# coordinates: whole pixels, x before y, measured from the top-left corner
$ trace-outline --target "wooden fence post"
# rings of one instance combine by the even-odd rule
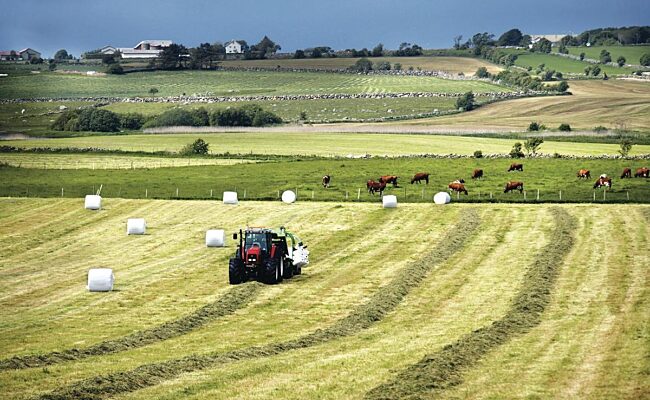
[[[360,193],[361,189],[359,188],[358,187],[357,200],[360,200]]]
[[[539,189],[537,189],[537,197],[536,198],[538,202],[540,198],[539,193]]]
[[[145,189],[145,198],[148,198],[148,189]]]
[[[596,192],[594,189],[593,194],[593,200],[595,203],[596,199]]]
[[[179,195],[179,188],[176,188],[176,196],[178,199]]]
[[[629,195],[629,191],[626,191],[627,200],[629,201],[630,199]]]
[[[526,191],[524,190],[523,192],[524,200],[526,200]]]
[[[210,198],[214,197],[213,196],[213,189],[211,189],[210,192]]]
[[[562,198],[562,192],[560,189],[559,194],[559,199],[561,202]]]
[[[62,198],[64,194],[64,190],[62,186],[61,191],[61,196]]]

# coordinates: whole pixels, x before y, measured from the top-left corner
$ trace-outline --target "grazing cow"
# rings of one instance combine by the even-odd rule
[[[382,195],[386,187],[386,183],[384,182],[377,182],[373,180],[368,180],[367,183],[367,188],[369,193],[373,195],[377,192],[381,195]]]
[[[388,184],[388,183],[392,183],[393,187],[397,187],[398,185],[398,181],[397,183],[398,176],[382,176],[379,178],[379,182],[382,183],[382,182]]]
[[[631,169],[626,167],[627,168],[624,168],[623,172],[620,178],[622,179],[627,178],[631,178],[632,176]]]
[[[451,182],[448,186],[449,189],[458,193],[463,193],[468,196],[468,192],[464,186],[464,184],[458,181],[453,181],[455,182]]]
[[[416,173],[412,179],[411,180],[411,184],[416,183],[420,184],[419,183],[423,180],[426,181],[426,184],[430,183],[429,182],[429,173]]]
[[[523,173],[523,164],[516,163],[512,163],[509,168],[508,171],[508,172],[515,171],[522,171]]]
[[[612,188],[612,180],[605,175],[601,175],[597,181],[595,183],[593,187],[594,189],[602,187]]]
[[[590,171],[586,169],[580,169],[577,174],[578,179],[579,178],[583,178],[587,179],[591,178]]]
[[[650,177],[650,169],[646,168],[648,167],[644,167],[642,168],[638,168],[635,173],[635,178],[638,177],[642,177],[646,178]]]
[[[473,179],[479,179],[483,178],[483,170],[481,169],[474,169],[474,170],[471,177]]]
[[[524,184],[523,182],[515,181],[509,181],[511,182],[507,182],[504,189],[504,193],[507,193],[514,190],[519,190],[521,194],[522,193],[524,189]]]
[[[324,175],[322,179],[322,184],[324,188],[329,188],[329,185],[331,180],[331,176],[329,175]]]

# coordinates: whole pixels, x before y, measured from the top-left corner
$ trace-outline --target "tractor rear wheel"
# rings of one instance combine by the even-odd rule
[[[279,258],[272,258],[265,261],[263,267],[263,281],[268,284],[276,284],[281,282],[282,278],[281,264]]]
[[[231,258],[229,262],[229,283],[234,285],[235,284],[239,284],[245,281],[245,275],[243,261],[238,258]]]

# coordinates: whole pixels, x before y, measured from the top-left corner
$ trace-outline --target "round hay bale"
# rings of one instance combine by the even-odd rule
[[[97,268],[95,269],[91,269],[88,271],[87,284],[87,289],[92,292],[105,292],[113,290],[114,279],[114,275],[112,269],[106,268]]]
[[[131,218],[127,220],[127,235],[144,235],[146,231],[146,221],[142,218]]]
[[[434,197],[434,202],[435,204],[439,204],[441,205],[450,203],[451,199],[451,197],[449,193],[445,192],[438,192]]]
[[[382,198],[382,202],[383,208],[396,208],[397,206],[397,197],[394,195],[384,195]]]
[[[236,192],[227,191],[223,193],[223,204],[237,205],[238,203],[238,199],[237,192]]]
[[[287,190],[282,193],[282,201],[287,204],[290,204],[295,202],[296,200],[296,195],[293,191],[289,190]]]
[[[225,247],[225,235],[224,230],[207,230],[205,239],[207,247]]]
[[[92,210],[100,210],[101,208],[101,203],[102,199],[101,196],[97,195],[86,195],[85,198],[85,206],[84,204],[85,209]]]

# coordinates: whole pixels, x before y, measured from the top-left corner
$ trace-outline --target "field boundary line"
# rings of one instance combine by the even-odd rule
[[[438,351],[426,355],[418,362],[408,367],[388,382],[378,386],[366,393],[365,399],[385,399],[435,397],[435,394],[463,383],[462,374],[480,360],[484,355],[518,335],[525,334],[540,323],[544,312],[551,300],[554,285],[564,260],[572,248],[575,240],[573,236],[577,225],[576,219],[567,212],[559,208],[552,208],[555,226],[547,244],[540,250],[536,259],[528,268],[524,277],[524,283],[513,300],[510,308],[502,318],[489,325],[464,336],[457,341],[447,345]]]
[[[184,373],[202,370],[232,362],[276,355],[289,351],[311,347],[358,333],[370,327],[381,320],[398,306],[410,292],[421,284],[433,269],[441,265],[463,249],[468,241],[479,228],[481,221],[479,214],[474,208],[464,212],[463,221],[451,227],[434,248],[419,260],[404,268],[389,283],[378,289],[367,303],[358,306],[348,315],[326,328],[317,330],[296,339],[259,346],[254,346],[222,353],[211,353],[203,355],[193,355],[161,362],[143,365],[132,370],[88,378],[45,394],[41,395],[39,399],[103,399],[153,386],[177,377]]]
[[[199,328],[219,318],[227,316],[248,305],[260,292],[262,285],[258,283],[251,283],[234,287],[218,299],[181,318],[167,322],[161,325],[125,336],[121,338],[107,340],[85,348],[75,348],[47,353],[19,356],[0,360],[0,371],[23,369],[48,366],[68,361],[84,359],[89,357],[106,355],[134,349],[184,335]]]

